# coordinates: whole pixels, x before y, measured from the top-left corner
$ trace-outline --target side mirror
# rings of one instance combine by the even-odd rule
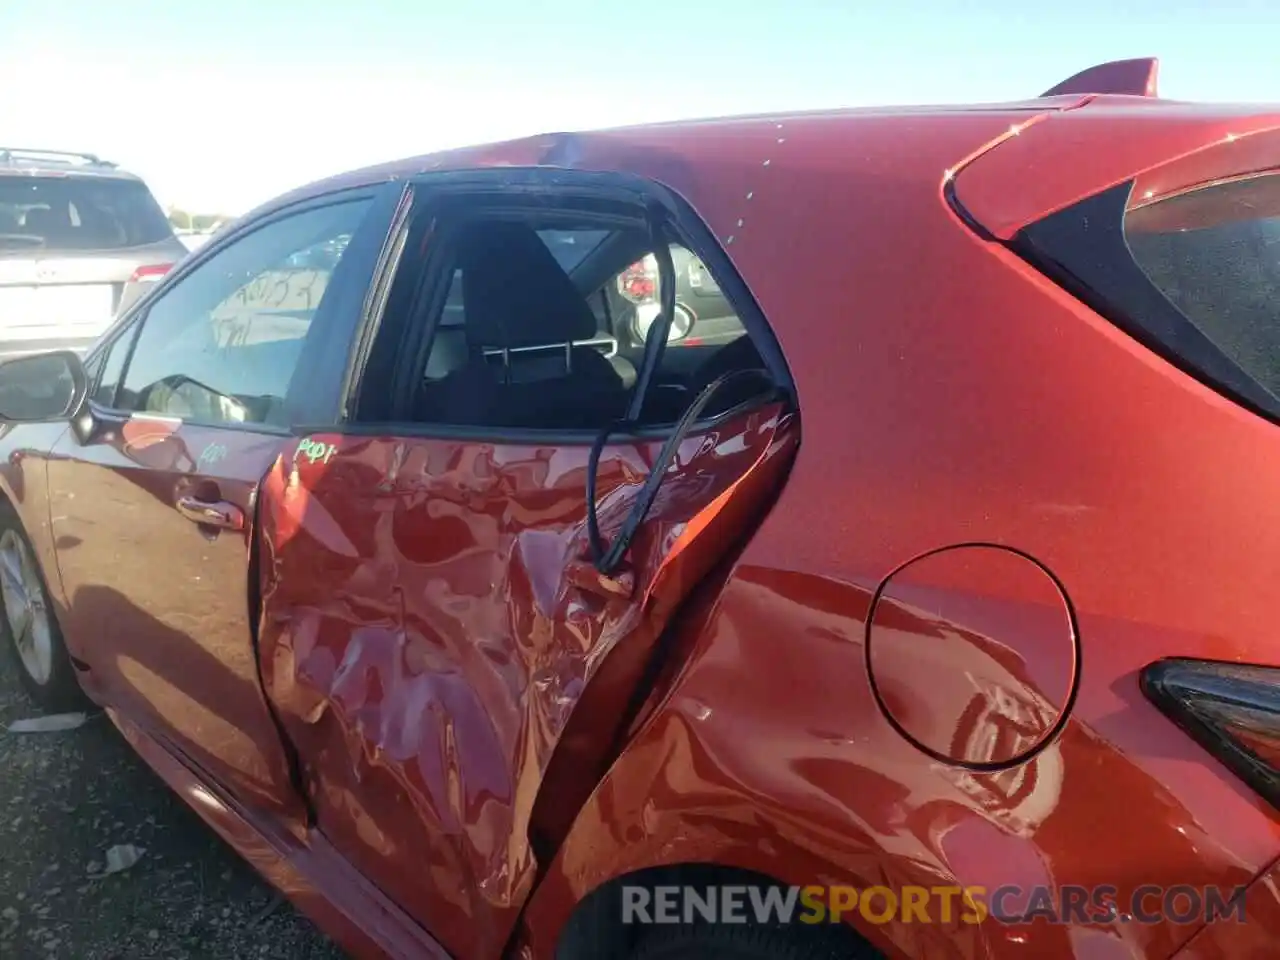
[[[70,418],[82,407],[88,390],[88,376],[79,355],[71,351],[55,351],[16,358],[0,363],[0,420],[13,423],[58,421]]]

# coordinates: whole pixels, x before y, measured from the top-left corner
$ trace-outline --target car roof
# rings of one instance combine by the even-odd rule
[[[912,168],[930,181],[916,184],[935,190],[938,177],[948,179],[970,167],[977,158],[1001,154],[993,148],[1013,137],[1025,141],[1022,164],[994,179],[993,189],[1009,193],[1010,181],[1043,180],[1039,190],[1028,193],[1028,204],[1042,210],[1058,200],[1060,174],[1084,191],[1091,169],[1072,158],[1114,148],[1117,128],[1178,127],[1188,145],[1218,136],[1217,127],[1249,115],[1255,128],[1277,122],[1280,114],[1266,106],[1187,103],[1157,97],[1157,60],[1151,57],[1093,65],[1032,98],[987,104],[876,106],[673,121],[592,131],[552,133],[410,157],[346,172],[302,187],[261,206],[243,219],[333,192],[411,178],[430,172],[495,168],[542,167],[631,174],[664,183],[700,208],[698,193],[721,192],[726,181],[741,185],[746,196],[762,181],[761,170],[788,177],[833,175],[838,170],[872,181],[894,175],[901,186],[906,175],[892,160],[909,140],[916,154]],[[1070,126],[1038,123],[1048,117],[1075,117]],[[740,215],[733,214],[722,231],[727,238]],[[1046,164],[1055,173],[1046,178]],[[921,135],[935,129],[939,136]]]
[[[0,145],[0,176],[48,176],[141,181],[137,175],[121,169],[116,163],[103,159],[94,153],[5,146]]]
[[[959,115],[998,112],[1028,112],[1072,105],[1080,100],[1076,95],[994,104],[878,106],[780,112],[762,114],[663,121],[639,125],[578,132],[554,132],[412,156],[351,170],[311,183],[264,204],[260,211],[306,200],[332,192],[410,178],[433,171],[479,169],[496,166],[574,166],[566,161],[576,143],[607,138],[625,138],[639,147],[647,141],[656,146],[660,141],[664,149],[680,144],[693,155],[702,141],[731,137],[737,131],[769,125],[779,128],[796,121],[820,121],[836,125],[890,117],[920,119],[935,115]]]
[[[763,127],[784,131],[797,123],[822,125],[833,134],[844,128],[864,137],[868,148],[879,150],[894,139],[893,125],[917,126],[936,120],[962,121],[973,118],[975,131],[986,129],[980,120],[1003,114],[1014,124],[1021,118],[1087,106],[1106,107],[1095,98],[1066,95],[1050,98],[981,105],[870,107],[828,111],[811,111],[667,122],[592,131],[551,133],[409,157],[345,172],[296,189],[262,206],[251,215],[342,190],[407,179],[430,172],[476,170],[494,167],[553,167],[636,172],[646,163],[628,164],[627,157],[655,160],[661,151],[671,164],[699,163],[710,151],[731,140],[748,140]],[[609,166],[583,163],[576,159],[605,144],[629,149],[616,155],[617,162]],[[1209,116],[1215,112],[1212,105],[1177,104]],[[1173,105],[1174,101],[1153,100],[1143,106]]]

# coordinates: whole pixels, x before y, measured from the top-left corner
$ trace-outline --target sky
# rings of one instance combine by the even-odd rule
[[[1080,69],[1107,60],[1150,55],[1161,57],[1161,94],[1178,99],[1280,103],[1280,0],[1075,0],[1052,7],[1041,0],[875,0],[490,0],[474,4],[421,0],[45,0],[0,0],[0,145],[92,151],[144,176],[163,205],[236,214],[302,183],[358,166],[457,146],[537,133],[736,113],[881,104],[989,102],[1034,96]]]

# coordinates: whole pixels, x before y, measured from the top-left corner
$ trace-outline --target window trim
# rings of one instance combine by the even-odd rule
[[[440,201],[485,197],[498,201],[484,211],[489,215],[532,212],[544,204],[543,214],[557,215],[556,202],[602,202],[634,208],[637,218],[620,218],[637,225],[644,210],[661,209],[672,227],[672,239],[683,244],[711,273],[765,363],[777,389],[698,422],[694,430],[699,434],[751,409],[782,401],[784,413],[796,409],[794,382],[778,341],[763,312],[712,232],[681,197],[658,183],[632,174],[574,171],[541,167],[505,167],[479,170],[433,172],[414,177],[412,206],[401,229],[407,233],[426,223],[429,229],[438,229]],[[590,445],[600,431],[499,427],[416,422],[398,419],[357,423],[353,418],[365,369],[354,374],[343,402],[339,433],[358,435],[395,435],[481,442],[523,444]],[[413,368],[418,354],[432,342],[443,298],[447,295],[453,260],[447,248],[441,254],[438,242],[419,260],[414,313],[426,306],[429,321],[409,339],[418,349],[399,351],[394,389],[402,393],[405,367]],[[669,437],[674,424],[661,424],[612,434],[609,445]],[[371,311],[363,320],[370,343],[377,337],[384,315]],[[405,261],[399,256],[383,265],[389,275],[378,279],[390,289]],[[590,218],[605,222],[610,214]]]
[[[294,426],[292,433],[299,436],[321,433],[357,437],[400,437],[417,440],[437,440],[459,443],[480,443],[509,446],[545,446],[589,448],[601,431],[522,428],[490,428],[470,425],[428,424],[406,421],[384,421],[361,423],[347,421],[336,425],[320,423]],[[781,404],[780,416],[794,411],[795,407],[780,389],[775,389],[696,422],[687,435],[690,439],[702,436],[750,412],[760,410],[774,404]],[[661,424],[611,432],[606,448],[639,443],[661,442],[672,434],[675,424]]]
[[[353,268],[341,271],[350,254],[366,254],[371,241],[368,235],[381,222],[382,228],[375,238],[380,252],[387,237],[387,197],[390,183],[384,182],[338,190],[274,208],[260,217],[245,221],[182,261],[178,269],[170,272],[141,304],[139,309],[127,313],[94,347],[86,358],[89,363],[109,351],[121,336],[133,334],[112,403],[118,403],[120,390],[129,372],[142,328],[149,321],[152,309],[189,276],[234,244],[285,219],[326,207],[366,200],[369,204],[332,276],[341,278],[331,287],[340,297],[360,281],[348,279]],[[286,402],[303,408],[312,413],[326,405],[326,377],[306,378],[301,390],[297,390],[297,372],[296,368],[286,392]],[[266,423],[226,421],[210,422],[201,420],[167,417],[182,424],[206,428],[287,436],[296,433],[295,425],[284,427]],[[164,416],[115,407],[105,408],[91,400],[90,407],[94,415],[121,421],[139,417]],[[335,330],[341,340],[344,329],[348,335],[360,326],[360,318],[354,323],[342,322],[340,308],[334,307],[338,315]],[[366,283],[361,289],[362,298],[369,288]],[[395,189],[394,194],[398,202],[401,190]],[[310,338],[310,327],[303,348]],[[310,421],[312,416],[297,419]]]
[[[102,363],[92,380],[88,393],[88,403],[95,414],[124,412],[114,406],[119,397],[121,382],[128,368],[137,334],[141,327],[141,314],[133,314],[96,345],[86,361],[86,365],[101,359]],[[112,398],[113,406],[105,406],[98,403],[95,398],[102,377],[105,373],[109,356],[112,350],[125,337],[131,337],[132,341],[125,347],[125,356]]]
[[[392,290],[396,274],[412,231],[415,191],[412,183],[406,183],[401,189],[371,276],[367,284],[361,309],[344,364],[342,377],[335,401],[334,422],[340,424],[349,420],[350,404],[357,399],[361,375],[368,365],[374,345],[379,324],[370,320],[375,317],[380,318],[385,310]]]

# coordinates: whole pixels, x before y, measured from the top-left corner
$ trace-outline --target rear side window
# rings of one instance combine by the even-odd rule
[[[1280,397],[1280,174],[1267,174],[1216,184],[1130,209],[1125,215],[1125,237],[1134,259],[1153,284],[1209,340],[1254,381],[1273,396]]]
[[[0,177],[0,255],[28,255],[36,251],[84,251],[125,249],[163,241],[173,235],[171,227],[159,205],[144,183],[136,180],[80,177],[22,177]]]
[[[765,374],[741,378],[698,411],[709,418],[773,390],[763,361],[735,311],[701,259],[680,243],[670,246],[676,308],[663,352],[646,360],[645,343],[661,310],[663,276],[650,232],[638,215],[624,223],[577,200],[557,208],[546,202],[478,217],[469,205],[438,224],[424,211],[420,226],[433,240],[431,257],[401,260],[374,351],[383,363],[397,363],[395,399],[378,389],[363,392],[358,417],[365,422],[389,419],[425,425],[518,431],[597,432],[627,415],[648,428],[677,423],[707,384],[726,374],[744,371]],[[652,378],[640,381],[647,362],[653,364]],[[383,375],[365,373],[365,381],[380,384]]]
[[[478,350],[492,366],[507,368],[507,374],[524,373],[534,377],[540,372],[552,373],[565,362],[566,350],[572,344],[550,337],[543,343],[534,339],[511,348],[485,343],[484,337],[467,328],[467,280],[464,268],[455,268],[439,318],[436,322],[424,376],[428,386],[451,377],[467,363]],[[540,262],[543,269],[553,271],[571,280],[573,271],[614,232],[601,229],[544,229],[535,232],[552,256],[552,260]],[[611,353],[614,344],[607,326],[597,314],[597,328],[572,341],[580,346],[594,346],[603,353]],[[447,411],[438,411],[437,418],[447,418]],[[516,364],[510,363],[513,353],[518,358]]]

